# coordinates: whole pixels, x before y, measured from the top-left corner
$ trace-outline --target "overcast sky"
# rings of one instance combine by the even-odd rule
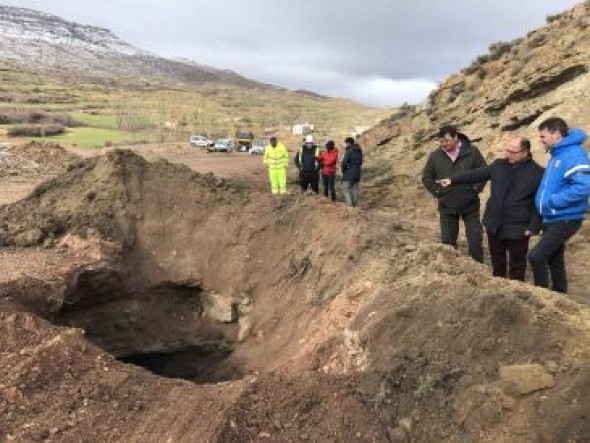
[[[293,89],[305,89],[331,96],[348,97],[360,102],[378,106],[391,106],[422,101],[440,80],[469,64],[476,56],[486,52],[490,44],[499,40],[509,41],[545,24],[546,15],[561,12],[578,2],[573,0],[165,0],[1,0],[0,4],[30,8],[49,13],[80,23],[108,28],[125,41],[146,50],[169,58],[181,57],[222,69],[231,69],[249,78]]]

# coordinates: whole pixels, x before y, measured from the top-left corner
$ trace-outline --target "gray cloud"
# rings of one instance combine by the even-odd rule
[[[544,24],[546,15],[560,12],[575,4],[575,0],[326,0],[305,1],[285,0],[167,0],[113,0],[91,1],[51,0],[3,0],[6,5],[26,7],[58,15],[68,20],[109,28],[123,40],[166,57],[182,57],[219,68],[228,68],[248,77],[294,89],[306,89],[328,95],[349,97],[361,102],[379,106],[389,106],[420,101],[443,78],[466,65],[478,55],[486,52],[489,45],[499,40],[508,41]]]

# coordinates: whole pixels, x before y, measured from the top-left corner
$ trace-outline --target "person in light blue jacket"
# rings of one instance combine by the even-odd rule
[[[567,278],[565,262],[565,244],[580,228],[589,204],[588,199],[590,195],[590,162],[588,154],[582,145],[588,136],[580,129],[569,129],[567,123],[561,118],[553,117],[542,122],[538,127],[540,140],[551,156],[535,199],[536,207],[543,220],[543,234],[539,242],[529,253],[529,261],[533,271],[534,285],[549,288],[549,270],[551,275],[552,290],[563,293],[567,293]]]

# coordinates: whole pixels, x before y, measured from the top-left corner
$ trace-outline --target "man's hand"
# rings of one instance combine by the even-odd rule
[[[451,185],[451,179],[447,178],[443,178],[445,179],[436,180],[434,181],[443,187],[445,187],[445,188]]]

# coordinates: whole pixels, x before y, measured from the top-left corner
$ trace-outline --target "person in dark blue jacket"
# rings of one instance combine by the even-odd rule
[[[361,168],[363,160],[362,150],[352,137],[348,137],[345,139],[346,151],[341,164],[341,169],[343,176],[343,188],[346,204],[350,207],[355,207],[358,205],[359,195],[359,185],[361,178]]]
[[[565,262],[565,244],[580,228],[588,207],[588,199],[590,195],[590,162],[588,154],[582,146],[587,137],[584,131],[577,129],[570,130],[566,122],[562,118],[553,117],[542,122],[538,127],[541,142],[551,156],[535,199],[535,203],[543,223],[543,234],[539,242],[529,253],[529,261],[532,267],[535,285],[549,288],[549,269],[551,274],[552,290],[563,293],[567,293],[567,278]]]

